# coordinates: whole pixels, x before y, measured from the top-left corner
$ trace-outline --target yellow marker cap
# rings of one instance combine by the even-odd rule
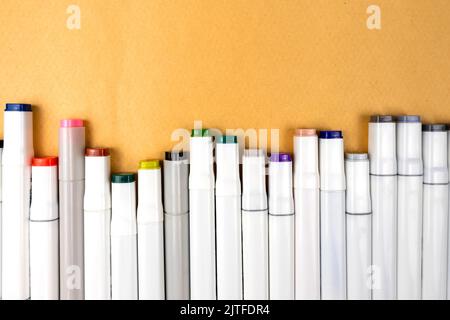
[[[139,169],[142,170],[149,170],[160,169],[160,161],[158,160],[144,160],[139,162]]]

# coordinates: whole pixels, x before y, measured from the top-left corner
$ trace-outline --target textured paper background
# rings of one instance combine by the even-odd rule
[[[281,149],[291,150],[292,133],[295,127],[313,127],[344,130],[346,149],[350,151],[365,151],[367,147],[367,116],[373,113],[400,113],[421,114],[425,121],[450,121],[450,0],[349,0],[345,1],[319,0],[75,0],[0,0],[0,103],[21,101],[35,104],[35,148],[37,156],[57,154],[57,132],[59,118],[80,117],[88,120],[88,144],[94,146],[108,146],[113,148],[113,170],[136,170],[138,160],[151,157],[162,157],[163,151],[173,145],[170,136],[175,128],[192,128],[194,120],[202,120],[205,126],[221,128],[280,128]],[[366,9],[371,4],[380,5],[382,12],[382,30],[371,31],[366,28]],[[66,9],[71,3],[81,7],[81,30],[68,30]]]

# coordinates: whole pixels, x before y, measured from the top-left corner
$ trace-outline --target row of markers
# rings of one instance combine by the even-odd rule
[[[239,147],[235,136],[210,137],[207,130],[192,130],[189,154],[181,152],[166,152],[162,173],[159,160],[140,161],[136,196],[136,176],[132,173],[110,174],[110,156],[108,148],[85,148],[85,128],[82,120],[61,120],[59,132],[59,157],[34,158],[33,147],[32,106],[24,104],[7,104],[4,115],[4,145],[2,163],[2,299],[329,299],[447,299],[448,284],[448,181],[448,134],[446,125],[422,125],[418,116],[372,116],[369,125],[369,154],[345,154],[341,131],[321,131],[319,137],[314,129],[298,129],[294,137],[294,162],[288,153],[271,154],[269,163],[268,196],[266,190],[266,157],[263,150],[245,150],[242,159],[242,190],[241,185]],[[213,155],[215,143],[216,178]]]

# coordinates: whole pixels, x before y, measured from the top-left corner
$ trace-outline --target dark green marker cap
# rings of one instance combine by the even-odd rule
[[[114,173],[116,174],[112,174],[112,183],[130,183],[135,182],[135,174],[133,173]]]
[[[237,136],[220,136],[218,139],[217,143],[226,144],[233,144],[237,143]]]

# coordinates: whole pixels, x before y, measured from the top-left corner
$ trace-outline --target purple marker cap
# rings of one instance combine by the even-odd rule
[[[270,159],[271,162],[292,162],[292,158],[290,154],[288,153],[272,153]]]

